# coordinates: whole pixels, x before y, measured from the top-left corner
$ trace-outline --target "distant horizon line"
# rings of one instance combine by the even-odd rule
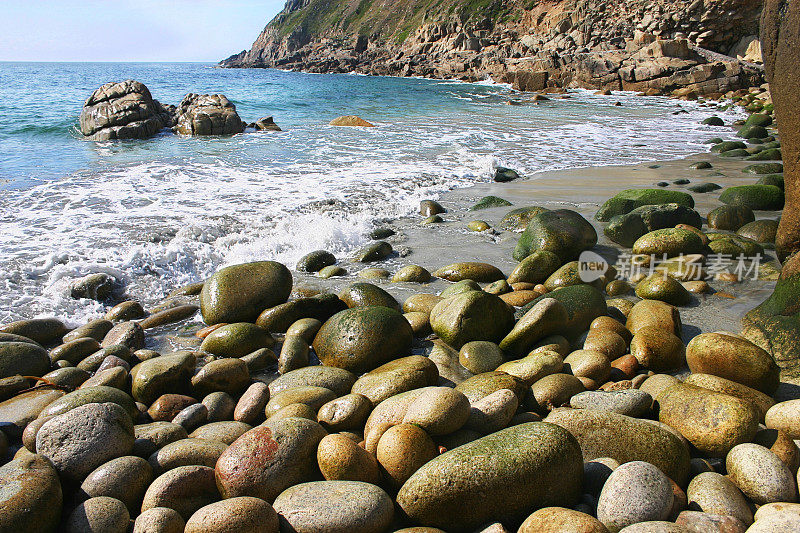
[[[85,63],[106,63],[110,64],[117,63],[129,63],[133,64],[138,63],[168,63],[173,64],[177,63],[186,64],[219,64],[221,60],[213,61],[202,61],[158,60],[160,61],[152,60],[76,60],[8,60],[0,59],[0,63],[40,63],[44,64],[49,63],[71,63],[76,64]]]

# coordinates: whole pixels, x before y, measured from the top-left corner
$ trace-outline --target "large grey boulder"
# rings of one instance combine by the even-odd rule
[[[151,137],[167,126],[171,126],[172,119],[169,114],[158,101],[154,100],[148,88],[140,82],[132,80],[108,83],[95,90],[85,102],[80,117],[80,129],[84,136],[97,141],[129,139],[141,139]]]
[[[177,109],[177,121],[176,132],[185,135],[229,135],[243,132],[246,126],[239,116],[234,105],[223,95],[216,94],[208,95],[190,93],[182,100]]]

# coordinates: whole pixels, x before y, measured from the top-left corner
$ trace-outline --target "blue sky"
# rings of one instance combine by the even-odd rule
[[[286,0],[2,0],[3,15],[0,19],[0,61],[190,61],[215,62],[249,47],[262,29],[283,7]]]

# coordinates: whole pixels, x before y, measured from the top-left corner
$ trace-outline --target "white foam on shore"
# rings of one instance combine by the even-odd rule
[[[681,157],[702,149],[700,142],[723,131],[698,123],[710,113],[693,104],[621,94],[606,98],[579,91],[569,100],[553,100],[538,106],[506,106],[508,95],[500,86],[497,93],[463,91],[456,96],[470,101],[448,109],[402,117],[382,117],[377,128],[296,127],[280,135],[246,134],[223,140],[159,138],[150,163],[105,167],[101,151],[119,149],[115,146],[98,147],[100,163],[93,169],[21,190],[0,192],[0,323],[24,317],[56,315],[75,325],[102,314],[104,306],[87,300],[73,301],[68,292],[73,279],[94,272],[108,272],[121,280],[132,297],[151,304],[179,285],[203,279],[221,266],[270,258],[292,266],[305,252],[326,248],[342,259],[367,242],[376,220],[413,214],[421,199],[435,197],[452,188],[490,179],[493,166],[507,166],[529,175],[539,171]],[[671,115],[681,108],[689,114]]]

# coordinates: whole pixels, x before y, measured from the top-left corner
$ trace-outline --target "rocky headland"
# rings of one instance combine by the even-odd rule
[[[512,83],[517,89],[534,91],[571,87],[634,91],[690,97],[716,95],[763,83],[759,34],[760,0],[688,0],[613,2],[598,0],[515,1],[511,0],[461,0],[398,2],[374,1],[351,2],[318,0],[290,0],[280,14],[268,23],[251,48],[221,61],[222,67],[268,67],[315,72],[354,72],[377,75],[416,76],[474,81],[489,79]]]

